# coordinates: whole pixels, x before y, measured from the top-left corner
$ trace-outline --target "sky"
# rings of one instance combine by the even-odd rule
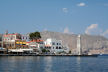
[[[37,31],[50,31],[66,33],[73,34],[83,34],[96,35],[100,35],[104,36],[108,38],[108,0],[0,0],[0,33],[4,33],[7,29],[10,33],[16,33],[14,32],[21,33],[25,33]]]

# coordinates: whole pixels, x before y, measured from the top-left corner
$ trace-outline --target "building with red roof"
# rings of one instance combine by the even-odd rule
[[[6,48],[15,48],[15,42],[16,40],[20,40],[21,39],[21,35],[17,33],[11,34],[6,33],[6,34],[3,35],[3,47]]]

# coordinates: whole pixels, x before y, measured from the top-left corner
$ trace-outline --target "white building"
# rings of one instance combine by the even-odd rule
[[[33,49],[27,48],[23,49],[21,48],[19,49],[9,49],[8,52],[20,52],[24,53],[25,52],[32,53],[33,51]]]
[[[34,52],[41,52],[41,48],[42,49],[45,47],[43,41],[43,40],[38,39],[40,40],[35,40],[28,42],[29,48],[34,49]]]
[[[70,49],[69,49],[68,45],[65,45],[63,46],[64,52],[69,53]]]
[[[65,47],[64,46],[63,48],[62,41],[61,40],[51,39],[53,38],[49,38],[44,42],[45,44],[45,48],[49,50],[51,53],[56,53],[63,52],[64,50],[64,48],[65,48],[65,50],[68,48]]]
[[[29,36],[29,34],[22,34],[21,37],[21,39],[26,41],[26,42],[30,41]]]

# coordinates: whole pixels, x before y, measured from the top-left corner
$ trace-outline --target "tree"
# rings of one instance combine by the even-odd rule
[[[70,49],[69,54],[71,54],[71,50]]]
[[[40,32],[39,32],[35,31],[37,32],[33,32],[29,34],[30,40],[36,40],[41,38]]]
[[[48,51],[46,49],[42,49],[43,54],[44,53]]]

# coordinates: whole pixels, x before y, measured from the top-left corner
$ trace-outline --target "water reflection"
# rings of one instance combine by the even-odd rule
[[[51,68],[52,70],[52,57],[45,57],[44,60],[45,58],[45,63],[46,67],[45,65],[45,71],[43,72],[52,72]]]
[[[77,72],[81,72],[81,58],[79,57],[75,58],[78,60],[76,60],[77,64]]]
[[[41,64],[40,63],[40,57],[34,57],[30,56],[32,57],[28,56],[25,57],[21,56],[15,56],[11,57],[4,57],[0,58],[0,66],[1,64],[0,68],[0,72],[36,72],[36,67],[38,69],[39,68]],[[5,60],[5,58],[6,58],[6,59]],[[3,62],[3,63],[2,64],[2,62]]]
[[[0,72],[91,72],[89,71],[94,72],[108,72],[108,59],[104,58],[100,58],[88,57],[56,57],[46,56],[48,57],[44,56],[38,56],[40,57],[36,56],[15,56],[11,57],[12,56],[8,57],[0,57]]]

